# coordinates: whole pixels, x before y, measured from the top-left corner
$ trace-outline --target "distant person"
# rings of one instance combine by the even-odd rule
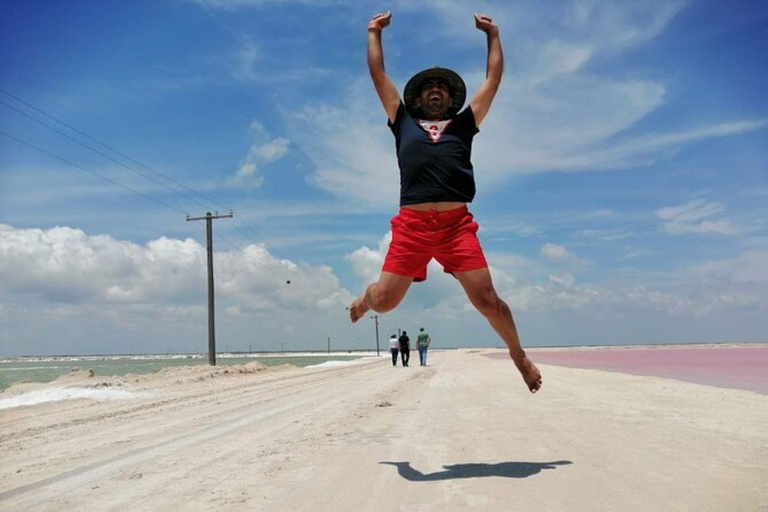
[[[408,336],[406,331],[403,331],[399,339],[399,348],[401,353],[401,357],[402,363],[404,367],[408,367],[409,360],[410,356],[410,340]]]
[[[427,350],[431,341],[431,339],[422,326],[418,335],[417,336],[417,347],[419,354],[420,362],[420,366],[427,366]]]
[[[487,52],[485,77],[465,109],[461,110],[467,97],[466,85],[461,77],[452,70],[440,67],[429,68],[414,75],[406,84],[402,98],[385,69],[382,45],[382,31],[391,24],[392,13],[388,11],[375,15],[368,25],[367,59],[370,75],[394,136],[400,176],[400,211],[391,221],[392,238],[378,279],[349,305],[350,321],[354,324],[370,310],[382,313],[393,310],[403,299],[412,283],[426,280],[428,263],[434,258],[459,281],[469,300],[506,344],[511,358],[531,392],[539,391],[542,383],[541,372],[528,357],[521,345],[510,308],[496,293],[488,266],[477,236],[478,226],[466,205],[474,199],[476,189],[471,154],[473,140],[489,111],[502,79],[503,57],[498,27],[489,16],[475,14],[474,26],[486,36]]]
[[[399,350],[400,343],[398,338],[396,334],[392,334],[389,341],[391,357],[392,357],[392,363],[396,367]]]

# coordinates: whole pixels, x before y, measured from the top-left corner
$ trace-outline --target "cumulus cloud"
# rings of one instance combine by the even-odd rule
[[[199,267],[204,261],[198,244],[191,240],[170,240],[163,238],[151,242],[143,247],[115,240],[108,236],[89,236],[80,230],[64,227],[57,227],[46,230],[38,229],[17,230],[9,226],[2,226],[0,233],[0,274],[2,278],[2,290],[6,293],[36,295],[46,300],[69,303],[104,300],[117,302],[148,300],[148,289],[154,289],[154,300],[162,300],[175,296],[182,300],[192,287],[204,283]]]
[[[376,249],[372,249],[366,246],[360,247],[345,258],[352,264],[354,273],[367,281],[375,281],[379,275],[392,238],[391,230],[381,239]]]
[[[3,224],[0,228],[0,313],[10,331],[15,324],[47,326],[51,331],[68,329],[81,334],[70,342],[78,350],[104,351],[93,331],[114,340],[124,332],[136,350],[157,350],[158,336],[205,336],[205,248],[195,241],[160,238],[141,245],[66,227],[46,229],[17,229]],[[515,311],[530,315],[578,313],[606,319],[620,315],[657,314],[669,318],[701,317],[731,311],[764,313],[768,310],[768,273],[764,264],[768,257],[766,250],[750,250],[733,259],[707,262],[672,276],[654,279],[641,275],[618,282],[579,282],[572,272],[531,273],[521,268],[512,271],[491,266],[495,288]],[[353,333],[370,332],[346,323],[344,309],[353,296],[342,287],[330,267],[310,266],[275,257],[262,245],[253,244],[242,249],[215,253],[217,304],[222,329],[230,334],[222,339],[253,340],[255,346],[274,346],[274,339],[296,339],[299,347],[305,338],[339,331],[344,324]],[[434,261],[430,264],[428,282],[413,285],[401,307],[381,319],[383,329],[426,324],[447,340],[466,346],[466,337],[484,331],[484,339],[495,339],[486,322],[472,307],[459,284]],[[391,235],[387,232],[374,247],[363,246],[349,254],[347,259],[365,284],[377,278]],[[571,253],[552,243],[548,250],[560,257]],[[82,328],[94,336],[83,342]],[[190,350],[182,338],[178,343]]]
[[[202,300],[207,280],[206,248],[191,239],[176,240],[163,237],[141,245],[100,235],[89,235],[80,230],[67,227],[57,227],[49,229],[15,229],[9,226],[1,226],[0,231],[0,288],[4,296],[33,296],[47,302],[75,305],[80,304],[131,304],[167,308],[182,306]],[[319,312],[345,305],[350,298],[328,266],[310,267],[274,257],[263,245],[250,245],[242,249],[215,253],[215,272],[218,297],[236,305],[240,311],[289,311]]]
[[[263,245],[250,245],[241,250],[224,252],[217,256],[219,261],[217,274],[218,288],[222,294],[237,299],[241,312],[247,310],[278,310],[289,309],[293,311],[326,311],[333,308],[339,309],[347,305],[351,297],[341,286],[339,281],[329,266],[311,267],[294,263],[288,260],[275,258]]]

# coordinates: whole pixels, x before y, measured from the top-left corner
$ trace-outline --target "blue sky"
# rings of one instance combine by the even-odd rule
[[[79,1],[67,2],[4,1],[0,33],[0,355],[86,353],[194,352],[207,350],[204,222],[186,222],[185,215],[234,209],[235,219],[215,221],[218,346],[223,350],[325,349],[329,336],[335,349],[374,347],[373,320],[349,325],[345,307],[378,273],[389,241],[388,220],[397,210],[398,178],[393,141],[365,67],[366,24],[372,14],[391,8],[394,19],[383,35],[386,67],[399,89],[418,70],[437,64],[460,72],[472,92],[484,77],[485,38],[473,25],[472,12],[485,12],[499,24],[506,63],[503,85],[473,147],[478,194],[472,206],[498,291],[511,304],[525,345],[765,341],[768,325],[768,73],[768,5],[760,1],[677,1],[425,2],[191,0],[118,2]],[[427,282],[413,286],[401,308],[380,318],[382,339],[394,330],[428,328],[439,347],[502,346],[484,320],[472,310],[457,283],[434,263]]]

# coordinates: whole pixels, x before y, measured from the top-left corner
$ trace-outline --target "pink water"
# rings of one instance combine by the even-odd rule
[[[768,345],[759,345],[752,347],[703,347],[699,346],[674,348],[665,347],[643,348],[595,348],[552,350],[529,350],[529,356],[537,363],[579,368],[613,371],[637,375],[657,376],[719,387],[749,390],[768,395]],[[493,356],[508,357],[504,352]]]

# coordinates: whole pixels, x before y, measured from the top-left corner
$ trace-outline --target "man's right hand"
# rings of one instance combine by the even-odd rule
[[[385,12],[374,15],[368,26],[369,29],[381,30],[389,25],[391,20],[392,14],[390,10]]]
[[[381,30],[389,25],[392,17],[391,10],[374,15],[369,23],[367,34],[367,58],[369,71],[376,91],[391,123],[395,122],[401,99],[397,89],[385,71],[382,43]]]

